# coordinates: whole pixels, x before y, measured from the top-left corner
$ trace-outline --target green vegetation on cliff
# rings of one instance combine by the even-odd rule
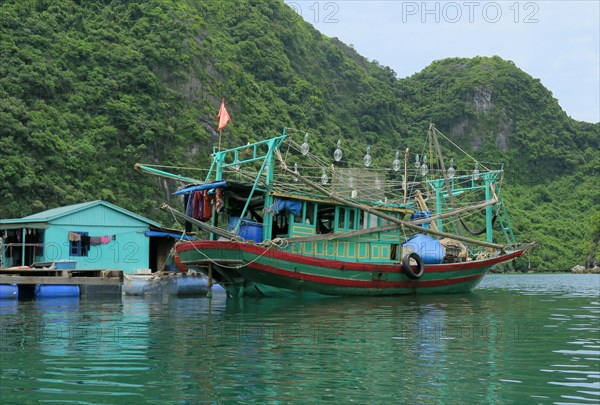
[[[169,198],[173,185],[133,171],[134,162],[204,167],[217,137],[215,117],[221,98],[225,97],[233,120],[224,131],[223,143],[230,145],[279,133],[284,126],[307,130],[321,137],[314,147],[330,154],[338,138],[343,138],[347,157],[361,157],[367,144],[374,145],[374,158],[389,163],[396,149],[419,149],[429,122],[483,160],[506,163],[508,182],[504,190],[519,240],[537,240],[542,246],[516,265],[521,268],[552,269],[564,269],[583,263],[599,238],[592,227],[592,217],[600,208],[600,125],[570,120],[543,84],[500,57],[440,60],[409,78],[398,80],[392,70],[367,60],[339,41],[322,35],[280,1],[197,2],[164,0],[128,1],[7,0],[0,7],[0,217],[18,217],[52,207],[101,198],[147,216],[168,222],[155,208],[160,200]]]

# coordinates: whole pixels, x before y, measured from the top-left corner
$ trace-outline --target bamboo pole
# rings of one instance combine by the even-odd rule
[[[136,163],[134,166],[134,170],[144,173],[151,174],[156,176],[161,177],[172,179],[179,180],[190,183],[204,183],[200,180],[167,172],[162,170],[156,169],[140,163]]]

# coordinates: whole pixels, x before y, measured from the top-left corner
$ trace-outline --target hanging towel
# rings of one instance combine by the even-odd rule
[[[81,234],[73,232],[69,232],[68,235],[68,240],[72,242],[79,242],[81,239]]]
[[[193,215],[193,195],[189,195],[187,199],[186,207],[185,212],[186,215],[192,217]]]
[[[217,212],[221,212],[224,207],[223,193],[223,189],[222,188],[218,188],[216,191],[216,198],[215,207]]]
[[[90,245],[92,246],[96,246],[101,244],[101,237],[90,237]]]
[[[203,192],[201,191],[196,191],[194,194],[193,201],[194,205],[193,212],[193,218],[200,220],[201,220],[202,216],[203,206],[204,205]]]
[[[204,190],[203,196],[203,200],[202,209],[200,213],[200,217],[199,219],[204,222],[205,222],[212,218],[212,207],[214,198],[211,193],[210,195],[208,190]]]

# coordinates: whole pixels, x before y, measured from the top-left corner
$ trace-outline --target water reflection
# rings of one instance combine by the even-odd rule
[[[478,288],[484,290],[492,289],[497,291],[506,290],[516,291],[523,294],[542,295],[554,298],[584,297],[599,298],[600,294],[600,274],[584,274],[576,275],[563,273],[561,274],[519,274],[507,276],[508,275],[487,275]]]
[[[577,293],[573,281],[566,290],[562,279],[537,277],[536,283],[547,282],[548,294],[532,288],[523,278],[492,278],[490,282],[474,294],[464,295],[373,298],[273,299],[253,299],[229,300],[218,294],[211,300],[201,297],[123,297],[117,300],[99,300],[2,303],[0,354],[2,358],[0,397],[5,402],[27,403],[32,401],[96,403],[179,402],[219,401],[234,402],[316,401],[376,403],[592,403],[600,398],[600,300],[587,294],[587,278]]]

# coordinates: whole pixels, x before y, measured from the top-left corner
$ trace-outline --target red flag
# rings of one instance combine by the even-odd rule
[[[224,99],[223,98],[219,111],[217,118],[219,119],[218,130],[221,131],[227,124],[230,120],[230,117],[225,107]]]

